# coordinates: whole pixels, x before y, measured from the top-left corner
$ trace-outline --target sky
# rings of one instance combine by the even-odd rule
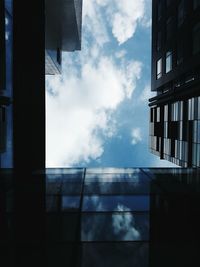
[[[151,0],[83,0],[82,35],[82,50],[75,52],[62,52],[62,75],[46,76],[46,167],[171,167],[176,166],[169,162],[161,160],[149,152],[148,147],[149,137],[149,114],[148,99],[154,95],[150,89],[151,77]]]

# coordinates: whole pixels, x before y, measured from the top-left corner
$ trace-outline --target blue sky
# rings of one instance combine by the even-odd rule
[[[70,167],[75,166],[100,167],[160,167],[175,166],[167,161],[162,161],[148,151],[148,139],[149,119],[148,98],[152,96],[150,89],[151,57],[151,1],[147,0],[83,0],[82,51],[72,53],[63,53],[62,75],[47,77],[46,83],[47,92],[46,96],[47,112],[46,127],[47,131],[46,148],[47,167]]]

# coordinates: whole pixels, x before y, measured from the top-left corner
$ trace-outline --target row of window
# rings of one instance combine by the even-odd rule
[[[187,162],[182,161],[178,159],[165,154],[163,156],[164,159],[173,163],[184,168],[187,168],[188,166]]]
[[[188,99],[186,102],[182,101],[178,101],[173,103],[164,105],[164,107],[157,107],[151,109],[150,136],[150,141],[151,149],[154,154],[161,155],[162,147],[161,148],[162,138],[163,138],[163,158],[169,157],[168,160],[177,164],[184,167],[187,167],[188,155],[188,141],[186,141],[187,136],[189,130],[189,138],[192,138],[192,145],[191,158],[193,166],[200,166],[200,96]],[[155,131],[156,123],[162,121],[161,114],[162,114],[164,120],[163,127],[163,137],[158,136]],[[184,123],[183,117],[187,119]],[[174,162],[178,160],[178,163]]]
[[[177,14],[178,22],[179,26],[183,22],[186,15],[188,6],[187,5],[187,0],[180,0],[180,1],[177,8]],[[162,1],[164,0],[159,0],[157,6],[157,12],[156,17],[157,15],[157,21],[161,21],[160,20],[162,17],[162,11],[164,11],[166,6],[168,8],[173,1],[172,0],[168,0]],[[200,8],[200,0],[193,0],[192,6],[193,8],[193,10],[196,10],[199,6]]]
[[[198,53],[199,53],[200,49],[199,47],[200,41],[200,23],[196,23],[198,24],[195,24],[192,30],[193,45],[192,50],[193,50],[192,52],[194,55]],[[156,47],[157,51],[160,51],[162,47],[162,43],[163,43],[168,40],[170,36],[171,36],[174,28],[172,24],[171,27],[167,27],[166,30],[166,39],[165,41],[164,34],[160,31],[158,31],[157,36]],[[180,37],[181,39],[178,40],[177,45],[177,64],[179,64],[179,61],[182,60],[184,49],[184,40],[182,40],[182,37]],[[169,19],[167,24],[168,26],[169,24]]]
[[[175,140],[172,144],[172,140],[168,138],[164,138],[164,144],[163,153],[166,155],[171,156],[169,157],[174,158],[184,162],[187,162],[188,160],[188,143],[187,141],[177,140]],[[171,152],[175,151],[174,152],[174,153]],[[172,147],[173,146],[175,147]]]
[[[173,121],[183,121],[183,115],[186,111],[184,108],[184,102],[182,101],[178,101],[171,104],[168,104],[164,105],[164,122]],[[188,108],[187,114],[187,118],[189,121],[192,120],[200,120],[200,96],[196,97],[194,97],[187,100],[187,110]],[[161,107],[157,107],[156,108],[152,108],[151,107],[150,122],[160,122],[161,120]],[[170,117],[170,121],[169,119]]]
[[[165,57],[165,73],[169,73],[172,69],[172,51],[167,51]],[[161,57],[157,62],[156,75],[156,79],[160,79],[161,78],[163,74],[162,59]]]
[[[160,138],[156,136],[150,136],[150,147],[152,151],[152,153],[156,154],[160,156],[161,146],[161,138]]]
[[[195,55],[199,53],[200,53],[200,23],[197,23],[193,29],[193,43],[192,54]],[[173,69],[173,65],[175,53],[171,50],[168,50],[165,54],[165,58],[164,73],[168,73]],[[179,41],[177,45],[176,60],[176,64],[177,66],[181,64],[183,62],[184,54],[184,43],[183,41]],[[158,59],[156,65],[156,79],[160,79],[163,75],[163,59],[162,57]],[[158,40],[159,40],[157,44],[158,45],[157,48],[161,48],[160,40],[161,38],[161,33],[158,33]]]
[[[195,55],[199,53],[200,53],[200,23],[198,23],[193,27],[192,34],[192,54]],[[166,52],[165,57],[165,68],[164,72],[166,73],[170,72],[173,68],[173,61],[175,62],[173,58],[175,54],[173,50],[171,49],[170,49]],[[184,55],[184,40],[178,40],[177,44],[176,59],[176,65],[180,65],[183,61]],[[163,59],[162,57],[157,60],[156,69],[156,78],[158,79],[162,77],[163,73]],[[160,51],[162,47],[162,35],[161,31],[159,31],[157,37],[157,51]],[[173,24],[171,28],[171,25],[170,27],[168,26],[166,32],[166,38],[172,33],[173,29]],[[167,25],[168,25],[172,22],[168,21]]]
[[[164,115],[163,113],[164,118],[164,122],[171,121],[182,121],[183,119],[183,108],[184,104],[183,101],[178,101],[171,104],[168,104],[164,105]],[[195,117],[191,119],[198,118],[200,115],[200,97],[196,97],[188,100],[188,119],[189,121],[192,113],[194,116]],[[155,108],[151,108],[150,121],[151,122],[159,122],[162,120],[161,115],[161,107],[157,107]]]
[[[175,140],[175,158],[177,158],[183,161],[187,162],[188,160],[188,142],[180,140]]]

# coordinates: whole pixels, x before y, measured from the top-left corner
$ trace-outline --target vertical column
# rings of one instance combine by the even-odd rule
[[[15,173],[14,180],[14,196],[15,246],[15,262],[16,266],[36,266],[36,264],[41,264],[45,267],[44,260],[44,245],[45,237],[44,232],[45,224],[44,226],[45,212],[44,208],[45,200],[45,175],[33,176],[32,171],[45,168],[45,9],[45,0],[33,1],[28,1],[22,0],[20,1],[13,1],[13,118],[14,158],[14,169]]]

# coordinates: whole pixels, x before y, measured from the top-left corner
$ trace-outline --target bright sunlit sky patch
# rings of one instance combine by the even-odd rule
[[[166,161],[162,161],[148,151],[149,117],[148,99],[153,95],[150,90],[151,52],[151,0],[83,0],[82,48],[81,52],[63,53],[62,64],[62,75],[48,76],[46,82],[47,86],[46,103],[47,108],[46,127],[46,167],[70,167],[74,166],[103,167],[142,167],[175,166]]]

